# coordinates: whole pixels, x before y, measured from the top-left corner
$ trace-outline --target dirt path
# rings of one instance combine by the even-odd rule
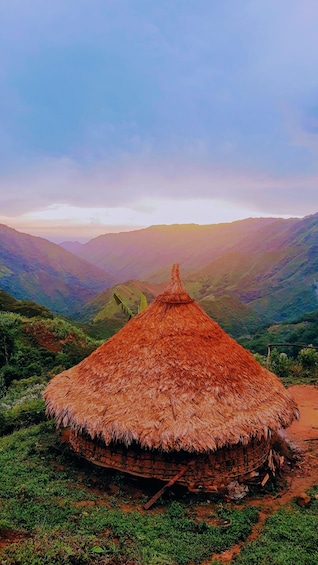
[[[240,552],[242,546],[256,538],[265,520],[280,508],[291,502],[294,498],[299,496],[315,484],[318,484],[318,386],[296,385],[289,388],[297,403],[300,411],[300,417],[299,421],[293,423],[291,427],[286,431],[286,437],[292,444],[300,450],[301,455],[301,459],[297,465],[286,474],[287,485],[285,490],[275,497],[267,495],[261,499],[254,500],[250,499],[249,503],[260,507],[260,519],[254,528],[252,533],[244,544],[234,546],[230,549],[220,554],[216,554],[212,557],[218,559],[223,563],[231,563],[233,558]]]

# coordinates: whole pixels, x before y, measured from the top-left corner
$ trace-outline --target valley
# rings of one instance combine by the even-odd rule
[[[227,331],[240,320],[239,327],[234,330],[235,337],[253,332],[258,328],[270,323],[289,322],[318,308],[316,281],[318,274],[318,214],[301,219],[278,219],[264,218],[243,220],[227,224],[156,226],[141,230],[101,236],[84,244],[65,243],[60,246],[39,238],[22,234],[4,226],[0,226],[0,287],[19,299],[34,300],[55,312],[83,320],[107,318],[113,319],[113,314],[107,305],[108,298],[117,284],[138,288],[144,285],[150,301],[169,279],[172,263],[179,262],[184,287],[221,325],[224,318]]]
[[[72,246],[72,252],[49,242],[2,227],[0,293],[0,463],[3,471],[0,481],[0,561],[6,565],[34,565],[34,554],[39,565],[68,563],[94,565],[216,565],[221,562],[236,565],[292,563],[296,555],[299,565],[307,565],[316,559],[317,461],[318,306],[316,292],[318,215],[300,220],[249,220],[216,226],[154,226],[148,230],[98,237],[98,251],[94,251],[95,241],[89,242],[89,251],[81,245]],[[295,455],[286,461],[282,471],[262,489],[253,487],[244,501],[225,500],[215,496],[191,495],[179,487],[172,488],[148,513],[142,507],[158,488],[157,484],[93,466],[73,454],[52,422],[47,421],[42,394],[49,380],[56,374],[77,364],[126,324],[130,315],[137,316],[142,300],[150,304],[165,287],[176,254],[181,257],[180,266],[184,286],[211,318],[254,355],[261,364],[270,368],[294,394],[300,408],[302,418],[287,431]],[[267,359],[268,344],[300,343],[304,346],[273,346]],[[297,497],[310,496],[306,507],[298,506]],[[302,550],[297,547],[297,532],[302,532]],[[274,546],[276,557],[271,562]]]

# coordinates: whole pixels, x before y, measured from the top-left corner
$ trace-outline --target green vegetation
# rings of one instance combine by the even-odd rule
[[[0,532],[3,540],[11,532],[20,532],[20,543],[9,543],[0,550],[1,565],[90,565],[94,564],[131,565],[183,565],[198,564],[246,539],[259,519],[255,506],[228,504],[217,500],[208,504],[205,499],[184,494],[175,501],[171,495],[160,501],[158,510],[141,512],[138,504],[146,499],[140,493],[140,500],[135,500],[130,481],[122,474],[95,467],[75,457],[61,441],[52,422],[44,422],[0,438],[0,505],[1,509]],[[318,505],[318,486],[312,490],[312,502],[308,508],[301,508],[295,504],[281,509],[268,519],[257,539],[243,547],[241,554],[232,562],[236,565],[315,565],[318,557],[317,517]],[[210,563],[220,563],[217,559]]]
[[[0,311],[0,434],[7,434],[22,427],[38,423],[45,420],[45,410],[42,395],[44,389],[51,376],[78,363],[95,349],[101,343],[86,336],[81,329],[35,304],[24,301],[17,301],[5,293],[0,293],[0,304],[13,311]],[[32,315],[37,311],[37,317]]]
[[[58,317],[46,318],[34,317],[30,318],[11,312],[0,311],[0,395],[5,392],[13,380],[18,380],[36,376],[50,377],[50,375],[72,366],[79,362],[92,352],[100,343],[90,338],[80,329],[73,324]]]
[[[15,430],[46,420],[44,402],[42,398],[42,394],[47,382],[43,377],[33,377],[12,382],[0,400],[0,435],[8,434]]]
[[[266,326],[266,320],[259,315],[253,310],[238,299],[230,295],[223,294],[219,296],[207,295],[201,299],[200,293],[197,297],[200,305],[207,314],[214,320],[228,333],[236,339],[243,335],[248,335],[252,334],[257,330]]]
[[[234,561],[234,565],[296,565],[314,565],[318,563],[318,532],[317,527],[318,501],[315,497],[318,492],[318,486],[312,490],[312,501],[310,507],[305,509],[301,508],[295,504],[291,507],[281,509],[268,519],[259,537],[254,541],[246,546],[238,557]]]
[[[254,354],[255,359],[263,366],[267,368],[278,376],[285,385],[300,384],[313,384],[318,382],[318,350],[310,346],[300,349],[298,355],[295,357],[288,356],[285,352],[280,352],[278,348],[271,349],[269,357],[266,357],[258,354]]]
[[[18,232],[4,225],[0,225],[0,284],[2,289],[18,298],[34,300],[52,310],[61,314],[70,315],[81,309],[82,304],[97,292],[101,291],[109,285],[111,281],[107,273],[66,251],[61,247],[46,240]]]
[[[80,328],[34,304],[16,300],[2,292],[0,300],[0,406],[0,538],[5,539],[16,533],[19,540],[0,548],[0,565],[195,565],[210,560],[212,556],[246,540],[258,518],[258,510],[253,506],[215,501],[210,502],[205,497],[179,493],[177,501],[174,494],[168,492],[152,511],[144,512],[139,508],[146,499],[141,492],[136,500],[133,493],[135,483],[123,474],[96,467],[76,457],[61,440],[52,422],[47,422],[42,394],[49,379],[56,373],[77,363],[100,344],[89,337]],[[248,543],[233,561],[234,565],[313,565],[318,562],[317,511],[317,488],[312,491],[312,502],[307,509],[295,505],[283,508],[269,518],[255,541]],[[257,360],[271,369],[285,382],[318,382],[318,351],[309,347],[288,348],[272,347],[270,358],[255,352]],[[310,314],[294,324],[273,326],[260,334],[258,339],[269,339],[265,344],[286,340],[297,342],[305,338],[316,345],[318,328],[315,315]]]
[[[81,323],[81,326],[87,334],[96,339],[107,339],[113,335],[127,323],[128,319],[137,314],[147,306],[147,304],[153,301],[155,296],[154,291],[150,285],[146,285],[136,281],[128,281],[127,283],[115,286],[97,295],[87,302],[76,316],[76,320]]]
[[[8,293],[3,290],[0,290],[0,311],[7,311],[19,314],[28,317],[34,317],[36,316],[44,318],[54,318],[52,312],[43,306],[41,306],[36,303],[32,301],[26,300],[17,300]]]
[[[0,479],[0,498],[2,529],[11,529],[26,532],[27,539],[17,544],[9,545],[0,552],[0,558],[3,565],[19,564],[24,565],[106,563],[185,565],[192,563],[200,563],[214,553],[225,550],[248,536],[254,523],[258,521],[258,511],[254,508],[239,509],[218,503],[211,510],[211,516],[228,522],[229,527],[225,528],[209,525],[204,521],[195,519],[191,505],[186,501],[162,501],[160,514],[153,512],[143,513],[134,508],[123,476],[98,468],[93,470],[92,466],[71,456],[60,441],[51,423],[42,423],[0,439],[0,464],[2,472]],[[93,478],[102,481],[103,490],[96,494],[96,489],[88,488]],[[116,482],[118,493],[117,498],[107,492],[109,485]],[[118,505],[120,500],[131,505],[131,510],[122,511]]]
[[[242,337],[238,340],[242,345],[255,353],[263,355],[267,355],[267,348],[268,344],[279,343],[291,343],[318,346],[318,310],[307,314],[296,320],[292,323],[282,323],[268,326],[267,328],[259,328],[256,332],[249,336]],[[293,347],[280,347],[280,351],[294,357],[299,353],[299,347],[291,348]]]
[[[238,339],[239,343],[252,352],[261,365],[265,366],[280,377],[285,384],[295,384],[300,383],[307,384],[316,383],[318,380],[318,311],[309,313],[292,323],[284,323],[272,325],[265,329],[258,330],[254,335]]]

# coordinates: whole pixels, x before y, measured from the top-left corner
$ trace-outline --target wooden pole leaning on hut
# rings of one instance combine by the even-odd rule
[[[155,494],[144,506],[144,509],[147,510],[163,495],[165,491],[178,481],[186,472],[189,468],[192,462],[191,460],[186,466],[182,467],[180,471]]]

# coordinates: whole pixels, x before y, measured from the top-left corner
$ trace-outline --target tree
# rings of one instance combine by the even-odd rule
[[[11,364],[9,363],[16,349],[16,338],[21,320],[20,316],[6,312],[0,312],[0,367]]]
[[[313,376],[317,373],[318,367],[318,352],[312,347],[308,346],[308,347],[301,349],[298,356],[298,360],[302,368],[302,369],[306,376]]]
[[[269,365],[269,369],[273,372],[278,376],[284,378],[288,377],[291,373],[292,370],[293,360],[286,355],[286,353],[280,353],[275,347],[270,354]]]

